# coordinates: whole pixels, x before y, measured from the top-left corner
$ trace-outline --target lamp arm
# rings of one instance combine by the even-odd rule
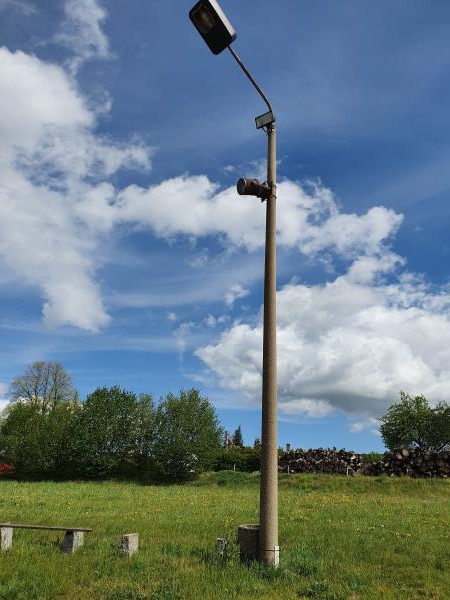
[[[252,76],[242,61],[234,50],[230,45],[228,48],[233,57],[236,61],[252,84],[267,106],[270,112],[273,112],[272,107],[269,101],[266,96]]]

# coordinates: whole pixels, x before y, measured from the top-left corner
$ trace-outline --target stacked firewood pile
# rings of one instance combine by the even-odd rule
[[[363,463],[359,472],[366,475],[375,475],[386,474],[392,476],[397,476],[408,475],[412,477],[440,477],[447,478],[450,474],[450,452],[442,452],[426,451],[416,448],[414,449],[404,448],[394,452],[388,452],[384,454],[382,460],[374,462]]]
[[[361,456],[347,451],[344,449],[336,450],[336,448],[330,449],[319,448],[317,449],[310,449],[306,451],[301,449],[291,450],[281,455],[279,459],[279,471],[293,473],[316,472],[352,474],[359,471],[362,465],[362,460]]]
[[[406,448],[393,452],[386,452],[379,461],[364,461],[363,457],[350,451],[319,448],[306,450],[298,449],[285,452],[279,457],[279,471],[285,473],[297,473],[314,472],[337,473],[351,475],[358,473],[365,475],[378,475],[422,477],[441,477],[446,478],[450,476],[450,451],[437,452]]]

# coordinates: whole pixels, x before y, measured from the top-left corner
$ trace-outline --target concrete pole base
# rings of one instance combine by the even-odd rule
[[[279,546],[275,546],[270,550],[264,550],[260,549],[259,558],[260,562],[267,566],[271,567],[278,568],[279,564]]]
[[[260,528],[259,524],[243,524],[238,527],[238,542],[241,562],[249,564],[247,563],[259,560],[259,532]]]

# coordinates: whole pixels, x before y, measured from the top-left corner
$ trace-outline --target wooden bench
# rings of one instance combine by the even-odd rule
[[[53,531],[64,531],[65,535],[60,547],[61,551],[67,554],[71,554],[80,548],[84,542],[84,533],[93,531],[91,528],[67,527],[40,525],[17,524],[7,523],[0,523],[0,550],[4,551],[12,549],[13,529],[20,529],[48,530]]]

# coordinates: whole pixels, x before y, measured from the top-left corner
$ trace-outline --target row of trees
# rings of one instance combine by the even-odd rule
[[[221,429],[214,406],[195,389],[183,391],[177,396],[169,394],[156,405],[149,394],[136,395],[117,386],[98,388],[81,403],[74,388],[70,377],[61,364],[54,362],[35,362],[24,373],[12,382],[10,390],[11,403],[2,415],[0,422],[0,465],[13,464],[15,476],[31,478],[94,478],[116,476],[175,479],[210,469],[258,470],[260,465],[260,440],[256,439],[253,448],[244,447],[241,426],[231,435]],[[392,405],[381,421],[380,431],[385,445],[392,451],[402,447],[438,451],[450,448],[450,406],[443,402],[432,408],[424,396],[410,396],[402,392],[399,403]]]
[[[65,370],[57,363],[33,363],[24,375],[13,382],[11,388],[12,403],[5,409],[0,428],[0,462],[14,464],[15,476],[31,478],[95,478],[113,476],[143,476],[157,478],[175,479],[213,468],[221,449],[222,433],[214,406],[195,389],[183,391],[178,395],[169,394],[156,406],[150,394],[136,395],[117,386],[98,388],[81,403]]]
[[[244,445],[244,441],[241,426],[239,425],[232,435],[226,430],[223,437],[223,444],[224,448],[249,448]],[[256,437],[253,444],[253,449],[260,449],[261,445],[260,437]]]

